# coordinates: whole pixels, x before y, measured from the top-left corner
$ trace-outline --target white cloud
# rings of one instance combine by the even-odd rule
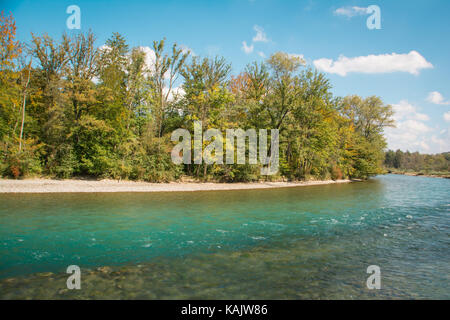
[[[447,112],[443,114],[445,115],[443,117],[446,122],[450,122],[450,111]]]
[[[256,25],[252,28],[256,31],[256,35],[252,38],[253,42],[267,42],[269,41],[265,33],[263,28],[257,25]]]
[[[435,104],[444,105],[450,105],[450,101],[444,101],[444,98],[441,93],[440,93],[436,91],[432,91],[434,92],[430,92],[427,98],[427,102],[428,101]]]
[[[433,153],[439,153],[446,152],[450,151],[450,144],[449,140],[450,136],[447,132],[447,136],[443,135],[442,136],[441,138],[434,135],[431,138],[431,142],[436,146],[435,150],[437,150]]]
[[[426,121],[430,120],[430,119],[428,115],[417,112],[417,111],[416,107],[412,105],[406,100],[402,100],[397,104],[393,104],[392,106],[395,113],[394,114],[394,118],[398,123],[398,121],[407,120],[411,120]]]
[[[151,75],[155,72],[155,67],[156,57],[155,53],[153,49],[147,46],[140,46],[139,49],[145,53],[145,62],[146,68]],[[164,75],[165,80],[169,79],[170,75],[170,71],[167,71]]]
[[[450,150],[450,138],[448,129],[440,130],[437,127],[433,128],[423,122],[430,120],[428,115],[417,112],[417,108],[404,99],[397,104],[392,104],[393,110],[395,111],[394,118],[396,122],[396,128],[386,128],[385,133],[388,144],[388,148],[395,150],[400,149],[404,151],[408,150],[412,152],[418,151],[424,153],[440,153]]]
[[[372,55],[349,58],[342,55],[335,61],[325,58],[314,60],[314,66],[318,69],[330,73],[337,74],[341,76],[345,76],[349,73],[353,72],[370,74],[396,72],[407,72],[411,74],[417,75],[421,69],[433,68],[433,65],[429,62],[419,53],[413,50],[407,54],[400,54],[394,53],[390,54]]]
[[[155,67],[156,57],[155,53],[153,49],[147,46],[140,46],[139,49],[145,53],[145,62],[146,68],[150,74],[154,74],[155,72]],[[171,72],[167,71],[164,76],[165,79],[168,79],[170,77],[170,73]]]
[[[100,78],[96,76],[95,76],[92,78],[92,82],[96,83],[94,84],[99,84],[100,82]]]
[[[363,7],[353,6],[352,7],[348,6],[346,7],[342,7],[335,10],[334,13],[335,15],[339,15],[349,17],[349,18],[360,15],[366,15],[367,13],[367,8]]]
[[[148,69],[152,71],[154,71],[154,67],[156,59],[156,56],[154,50],[147,46],[143,47],[142,46],[138,48],[145,53],[145,63]]]
[[[430,120],[429,116],[425,114],[417,113],[416,115],[416,119],[422,121],[426,121]]]
[[[426,134],[432,131],[432,129],[421,122],[416,120],[405,120],[407,121],[397,122],[397,128],[389,128],[385,129],[385,132],[389,148],[395,150],[400,149],[405,151],[408,150],[414,152],[414,151],[429,152],[431,148],[427,142]]]
[[[415,120],[406,120],[406,121],[398,123],[398,127],[401,129],[405,129],[413,131],[416,133],[426,133],[431,131],[433,130],[422,122]]]
[[[180,86],[178,87],[176,87],[171,90],[168,96],[168,101],[173,101],[173,100],[182,98],[185,94],[185,93],[184,89]],[[163,90],[163,93],[166,95],[169,89],[166,86]]]
[[[259,42],[268,42],[269,40],[266,35],[263,28],[257,25],[254,25],[253,29],[256,31],[256,35],[252,38],[252,42],[249,46],[246,41],[242,41],[242,50],[247,54],[251,54],[254,50],[254,43]],[[260,50],[257,54],[264,58],[265,54],[261,51]]]
[[[249,47],[246,42],[247,41],[243,41],[242,43],[243,47],[242,45],[242,50],[247,54],[248,54],[252,53],[254,49],[254,45],[252,43]]]
[[[144,47],[142,46],[138,48],[143,51],[146,55],[145,60],[146,67],[149,71],[151,73],[155,72],[155,68],[156,56],[154,50],[147,46]],[[168,101],[172,101],[176,99],[180,98],[184,96],[185,92],[181,86],[177,87],[173,87],[168,96]],[[168,71],[164,74],[164,78],[167,80],[170,76],[170,72]],[[183,50],[189,50],[189,48],[185,46],[181,45],[180,44],[180,48]],[[163,91],[163,94],[167,94],[169,88],[165,87]],[[192,50],[191,53],[192,55]]]

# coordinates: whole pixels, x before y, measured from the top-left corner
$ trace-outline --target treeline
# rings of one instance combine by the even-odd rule
[[[0,141],[1,175],[15,178],[38,175],[66,178],[77,176],[104,177],[153,181],[171,181],[186,175],[205,180],[236,181],[250,181],[262,179],[315,179],[364,178],[382,171],[385,143],[383,128],[393,124],[391,107],[385,104],[377,97],[362,98],[358,96],[333,97],[329,80],[322,74],[310,68],[298,57],[280,52],[274,54],[264,63],[253,62],[237,75],[231,75],[231,66],[225,59],[193,56],[175,44],[168,48],[165,40],[153,42],[152,53],[140,48],[130,48],[122,35],[114,33],[103,47],[96,48],[94,35],[90,32],[64,36],[58,41],[46,35],[32,35],[31,43],[25,44],[15,41],[15,26],[13,18],[1,15]],[[193,164],[189,165],[174,165],[169,155],[175,143],[170,140],[172,130],[184,127],[192,132],[194,119],[202,121],[203,129],[214,128],[221,130],[237,128],[248,129],[280,129],[280,169],[277,176],[260,177],[260,165]]]
[[[384,164],[386,168],[395,171],[402,171],[429,174],[450,173],[450,152],[432,155],[430,154],[421,154],[417,152],[412,153],[408,151],[404,152],[400,150],[395,151],[389,150],[386,152]]]

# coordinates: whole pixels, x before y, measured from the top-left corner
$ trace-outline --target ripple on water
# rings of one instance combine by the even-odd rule
[[[416,298],[449,299],[448,262],[450,258],[448,247],[450,181],[442,179],[428,179],[410,180],[416,178],[385,176],[364,183],[315,187],[178,194],[30,195],[26,197],[0,194],[0,238],[3,244],[0,249],[0,298],[85,299],[175,299],[179,298],[206,299],[269,299]],[[81,265],[83,277],[83,292],[65,291],[66,267],[72,264]],[[382,272],[382,291],[368,291],[365,286],[367,265],[378,264]]]

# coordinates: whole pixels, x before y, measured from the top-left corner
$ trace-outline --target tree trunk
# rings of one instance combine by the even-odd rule
[[[31,59],[30,62],[28,70],[28,76],[27,81],[24,88],[23,94],[23,98],[22,117],[21,128],[20,132],[19,141],[19,152],[21,152],[22,144],[23,133],[25,118],[26,104],[27,88],[30,80],[31,68]]]

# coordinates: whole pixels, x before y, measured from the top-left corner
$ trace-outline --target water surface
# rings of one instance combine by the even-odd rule
[[[0,298],[102,298],[125,299],[129,298],[168,299],[187,298],[210,299],[282,299],[313,298],[317,299],[398,298],[450,298],[450,237],[450,180],[433,178],[386,175],[365,182],[275,189],[226,191],[157,193],[39,194],[0,194]],[[82,290],[67,291],[65,269],[74,263],[82,269]],[[377,265],[381,268],[382,290],[367,290],[368,265]]]

